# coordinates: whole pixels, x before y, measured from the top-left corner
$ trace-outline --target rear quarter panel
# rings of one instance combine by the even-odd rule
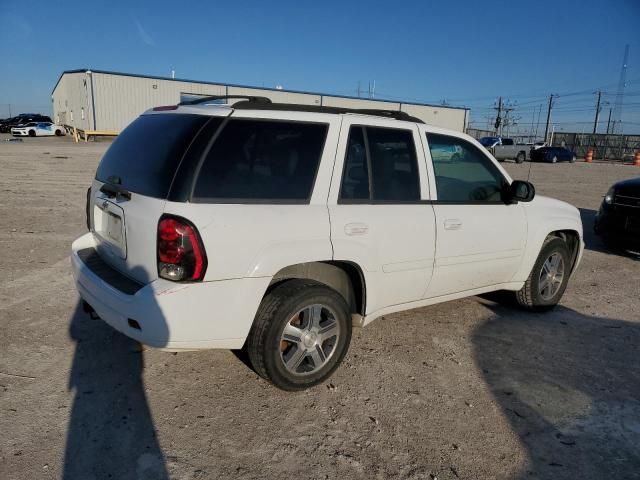
[[[281,205],[199,204],[166,202],[165,213],[179,215],[191,221],[197,227],[205,247],[208,263],[205,281],[252,277],[273,276],[279,270],[287,266],[310,261],[329,260],[333,257],[329,235],[330,229],[328,213],[325,205]]]
[[[337,141],[340,129],[340,117],[333,115],[299,112],[264,111],[234,111],[234,117],[317,122],[327,123],[329,127],[309,204],[281,204],[277,202],[245,203],[193,203],[166,202],[165,213],[180,215],[194,223],[198,229],[205,247],[208,263],[205,281],[250,277],[272,277],[282,268],[300,263],[333,259],[333,251],[330,239],[330,221],[326,203],[335,160]]]

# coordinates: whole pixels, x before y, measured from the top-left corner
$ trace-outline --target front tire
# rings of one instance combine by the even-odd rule
[[[34,137],[36,136],[36,132],[33,130],[31,130],[28,132],[30,137]]]
[[[544,311],[552,309],[558,304],[563,295],[567,285],[571,269],[569,248],[563,239],[556,237],[550,237],[545,241],[531,272],[522,289],[516,292],[516,299],[521,306],[531,311]]]
[[[58,129],[55,131],[55,135],[58,136],[62,136],[62,131]]]
[[[577,156],[573,155],[570,160],[570,163],[575,163],[576,161],[576,157]]]
[[[273,288],[262,300],[247,341],[247,350],[250,361],[256,372],[282,390],[293,391],[309,388],[326,380],[341,363],[349,347],[352,330],[350,310],[341,294],[315,281],[294,279],[282,283]]]
[[[551,162],[551,163],[555,163],[553,164],[557,163],[558,159],[557,156],[553,156]]]

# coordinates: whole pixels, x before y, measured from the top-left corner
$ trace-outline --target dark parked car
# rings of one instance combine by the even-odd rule
[[[576,158],[575,153],[563,147],[543,147],[531,150],[530,155],[531,157],[531,161],[540,161],[554,163],[561,161],[575,162]]]
[[[10,133],[12,128],[32,122],[53,122],[49,116],[38,114],[22,114],[5,120],[0,123],[0,133]]]
[[[600,235],[608,246],[615,248],[625,248],[640,251],[640,176],[615,183],[604,197],[595,221],[594,229],[596,234]]]

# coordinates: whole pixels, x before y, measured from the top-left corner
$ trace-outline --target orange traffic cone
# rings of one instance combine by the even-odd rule
[[[634,160],[634,166],[640,166],[640,151],[638,151],[635,153]]]
[[[593,149],[589,149],[586,154],[585,158],[585,162],[588,163],[592,163],[593,159]]]

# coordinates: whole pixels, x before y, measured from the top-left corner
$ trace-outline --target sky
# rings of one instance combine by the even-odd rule
[[[359,81],[362,95],[368,95],[368,83],[375,81],[375,97],[471,107],[471,126],[485,128],[495,115],[494,104],[499,96],[512,104],[513,131],[530,129],[543,104],[540,122],[544,122],[549,94],[556,94],[551,119],[557,130],[590,132],[593,128],[597,89],[603,90],[599,131],[604,132],[617,90],[626,43],[630,48],[622,119],[625,133],[640,132],[640,0],[426,1],[246,1],[181,2],[160,0],[149,2],[74,2],[30,1],[27,8],[23,2],[0,0],[0,117],[20,111],[51,111],[51,92],[62,70],[85,68],[164,76],[175,70],[177,78],[260,86],[357,96]]]

